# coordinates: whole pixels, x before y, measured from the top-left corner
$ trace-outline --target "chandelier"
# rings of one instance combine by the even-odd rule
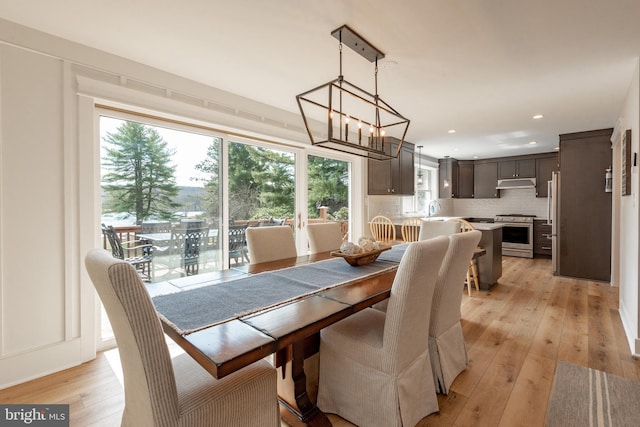
[[[331,33],[339,42],[340,73],[336,79],[296,96],[306,129],[312,144],[327,148],[377,160],[385,160],[398,157],[402,147],[410,121],[395,110],[379,97],[377,84],[378,60],[384,58],[384,54],[348,27],[344,25]],[[342,75],[342,45],[345,44],[370,62],[375,62],[374,75],[375,93],[372,94],[348,82]]]

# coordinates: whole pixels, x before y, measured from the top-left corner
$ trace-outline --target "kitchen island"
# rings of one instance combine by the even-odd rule
[[[481,290],[489,290],[497,283],[502,274],[502,231],[503,225],[498,223],[480,223],[472,222],[471,225],[477,230],[481,231],[482,235],[479,246],[486,250],[486,254],[477,259],[479,284]]]

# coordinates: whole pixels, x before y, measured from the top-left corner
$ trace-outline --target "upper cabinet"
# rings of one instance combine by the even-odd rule
[[[414,184],[414,144],[404,141],[398,158],[386,160],[368,160],[368,195],[413,195],[415,191]],[[396,140],[392,140],[389,146],[390,150],[395,151],[400,143]]]
[[[473,198],[475,190],[474,187],[474,161],[464,161],[460,160],[462,161],[458,161],[458,194],[459,198]]]
[[[439,198],[453,198],[458,197],[458,160],[451,158],[447,158],[443,159],[439,159]]]
[[[559,156],[555,152],[546,156],[536,158],[536,197],[548,197],[548,183],[552,178],[552,171],[559,171]]]
[[[521,178],[533,178],[536,174],[536,162],[534,158],[527,158],[521,159],[500,160],[498,163],[498,179]]]
[[[488,161],[476,161],[474,164],[474,198],[499,198],[500,194],[496,187],[497,187],[498,173],[498,162],[496,161],[486,160]]]

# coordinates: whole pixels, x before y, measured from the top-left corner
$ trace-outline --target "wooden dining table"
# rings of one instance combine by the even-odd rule
[[[222,378],[274,353],[275,366],[284,369],[285,364],[291,362],[292,393],[278,393],[282,416],[290,425],[331,426],[330,421],[309,397],[303,361],[319,350],[319,333],[324,328],[389,297],[392,284],[397,270],[398,261],[375,261],[384,264],[381,272],[312,293],[223,321],[191,331],[180,330],[172,320],[159,310],[164,332],[205,368],[214,378]],[[330,252],[258,264],[250,265],[227,270],[147,285],[155,303],[159,297],[171,302],[171,296],[186,290],[199,290],[204,293],[219,284],[247,278],[258,278],[263,273],[304,266],[331,258]],[[185,305],[182,309],[186,314],[191,309]],[[216,310],[215,303],[209,309]]]

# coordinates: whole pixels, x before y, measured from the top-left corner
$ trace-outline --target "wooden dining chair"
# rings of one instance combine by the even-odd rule
[[[191,426],[280,427],[276,385],[276,370],[265,361],[261,360],[223,378],[217,380],[187,353],[171,358],[159,317],[148,293],[132,265],[124,261],[112,257],[103,249],[94,249],[87,254],[85,260],[86,269],[104,306],[116,338],[124,377],[124,409],[121,422],[121,426]]]
[[[372,218],[370,222],[370,230],[373,237],[376,241],[384,243],[390,243],[396,239],[396,231],[395,226],[391,220],[387,217],[383,215],[377,215]]]
[[[415,217],[413,218],[408,218],[404,219],[401,226],[401,230],[402,238],[403,242],[411,242],[418,241],[421,227],[423,221],[422,218]]]
[[[325,412],[334,413],[357,426],[380,426],[391,427],[414,426],[424,417],[438,410],[438,403],[430,366],[428,346],[428,336],[431,306],[436,279],[449,243],[449,237],[441,237],[430,240],[410,243],[400,262],[391,289],[387,311],[366,308],[322,330],[320,342],[320,373],[318,399],[318,407]]]
[[[468,291],[468,295],[471,296],[471,287],[472,281],[476,289],[479,293],[479,285],[477,269],[476,261],[475,259],[471,259],[467,273],[466,278],[467,287]],[[459,223],[461,228],[460,232],[466,232],[475,230],[473,226],[467,221],[461,218],[451,218],[446,221],[449,221]]]

